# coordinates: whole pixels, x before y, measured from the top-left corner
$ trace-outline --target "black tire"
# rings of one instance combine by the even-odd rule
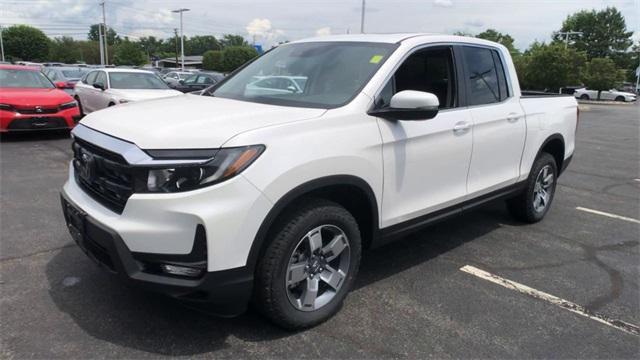
[[[75,96],[74,98],[78,104],[78,106],[81,118],[82,116],[83,118],[85,114],[84,113],[81,102],[78,96]]]
[[[510,212],[516,219],[528,223],[535,223],[542,220],[551,206],[554,197],[558,175],[557,165],[554,157],[547,153],[542,153],[536,160],[533,165],[532,170],[527,180],[526,188],[520,194],[513,198],[507,200],[507,205]],[[545,204],[544,208],[540,211],[539,206],[534,203],[536,200],[536,184],[542,171],[548,166],[551,171],[553,176],[552,183],[548,189],[549,197]]]
[[[255,279],[254,304],[264,315],[277,325],[290,330],[305,328],[316,325],[330,318],[341,308],[343,301],[353,285],[360,264],[361,250],[361,237],[357,222],[349,212],[337,203],[322,199],[307,199],[284,213],[271,232],[270,242],[256,269]],[[331,300],[316,310],[304,311],[294,306],[289,297],[290,291],[286,283],[287,270],[290,265],[291,257],[307,234],[313,229],[325,225],[335,226],[342,230],[348,241],[348,247],[342,251],[348,251],[349,261],[345,278]]]
[[[580,97],[581,100],[590,100],[590,99],[589,95],[585,94],[582,94]]]
[[[615,99],[615,101],[620,102],[625,102],[625,98],[622,96],[617,96]]]
[[[111,107],[116,105],[114,104],[116,103],[110,102],[107,107]]]

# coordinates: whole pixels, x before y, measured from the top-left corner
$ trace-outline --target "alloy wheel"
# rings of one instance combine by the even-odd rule
[[[537,176],[536,181],[534,186],[533,197],[533,204],[534,210],[538,213],[544,212],[550,202],[554,184],[555,179],[553,170],[551,165],[547,165],[542,168]]]
[[[285,285],[290,303],[297,309],[301,311],[315,311],[329,303],[337,294],[348,276],[351,253],[348,239],[343,230],[334,225],[321,225],[308,232],[298,243],[290,257],[285,278]]]

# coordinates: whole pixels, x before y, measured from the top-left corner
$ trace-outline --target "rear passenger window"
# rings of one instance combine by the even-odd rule
[[[499,102],[507,97],[506,84],[504,77],[504,71],[500,62],[501,76],[499,76],[494,59],[494,51],[486,48],[465,46],[463,50],[466,70],[466,77],[465,82],[467,89],[468,105],[475,105],[487,104]]]
[[[501,59],[498,52],[492,49],[492,53],[494,60],[495,66],[497,71],[498,79],[498,86],[500,94],[500,101],[504,100],[509,97],[508,86],[507,88],[506,77],[504,67]]]

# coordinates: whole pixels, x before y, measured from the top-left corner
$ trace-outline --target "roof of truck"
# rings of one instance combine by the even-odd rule
[[[294,41],[291,43],[318,42],[361,42],[384,43],[400,43],[406,40],[419,38],[424,41],[428,41],[431,37],[436,42],[460,42],[482,44],[492,43],[485,40],[472,37],[442,34],[432,33],[389,33],[387,34],[353,34],[331,35],[315,37]]]

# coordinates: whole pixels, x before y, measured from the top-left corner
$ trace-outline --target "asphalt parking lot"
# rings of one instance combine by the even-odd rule
[[[638,105],[592,106],[582,113],[576,153],[573,162],[560,181],[552,209],[543,222],[526,226],[511,219],[502,203],[490,205],[365,254],[356,287],[337,316],[314,329],[295,333],[279,330],[253,311],[235,319],[220,319],[184,307],[174,301],[126,286],[97,267],[75,246],[67,232],[60,209],[58,192],[66,179],[71,140],[60,134],[29,134],[3,137],[0,147],[0,358],[156,358],[160,356],[180,356],[193,358],[639,358],[640,337],[459,270],[466,264],[583,306],[586,310],[636,325],[640,325],[640,223],[632,221],[640,219],[640,113]],[[625,218],[617,218],[577,209],[592,209]]]

